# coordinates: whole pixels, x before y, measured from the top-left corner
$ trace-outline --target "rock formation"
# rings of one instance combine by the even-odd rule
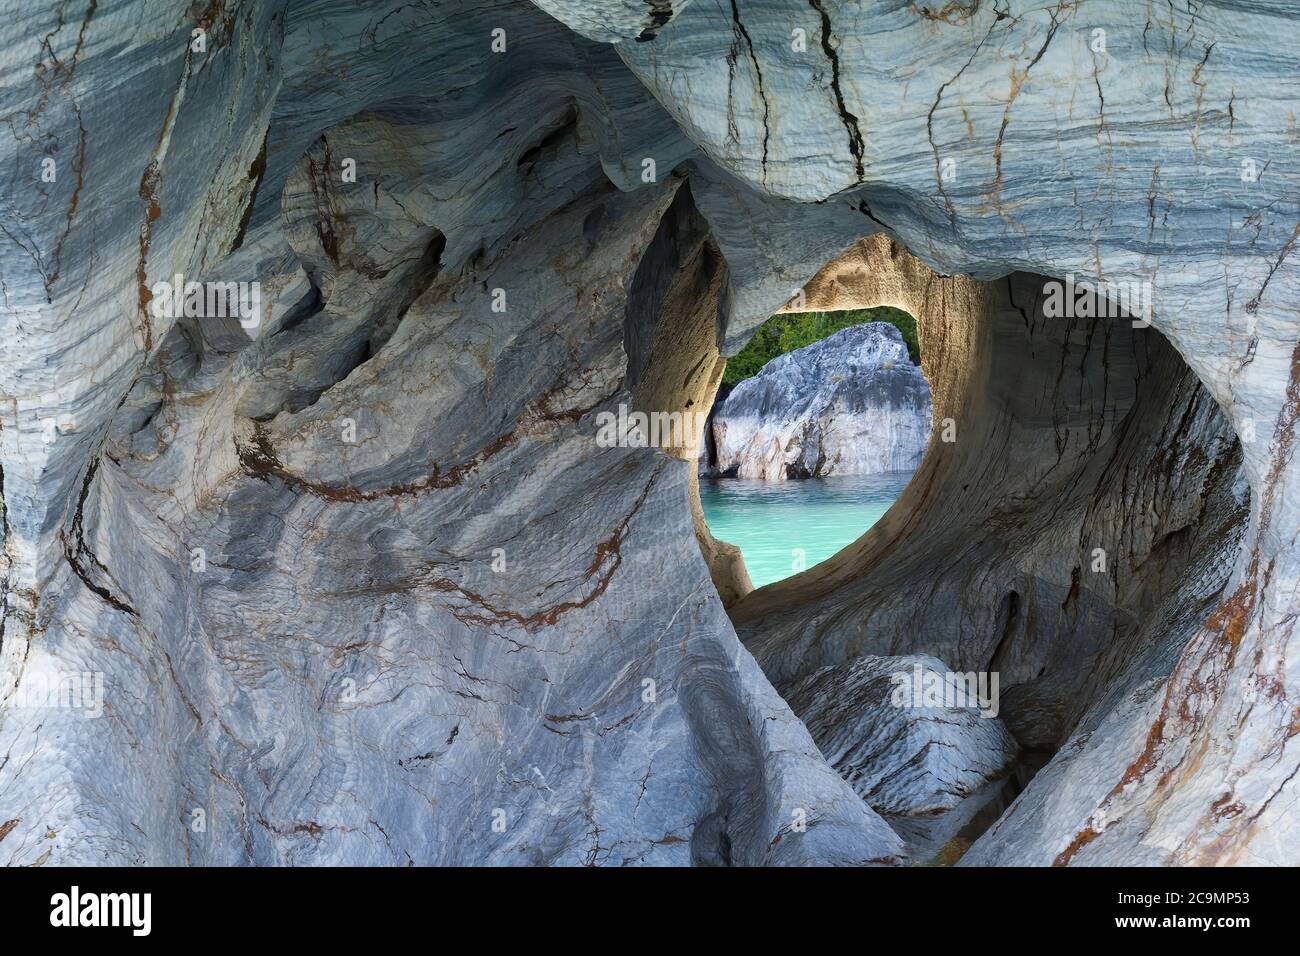
[[[807,725],[823,754],[859,795],[907,840],[909,852],[916,862],[932,861],[993,803],[995,812],[1003,809],[1008,776],[1014,768],[1018,745],[997,717],[998,687],[985,684],[982,710],[977,675],[974,695],[962,676],[949,672],[943,663],[932,657],[877,657],[867,655],[838,666],[821,667],[791,687],[787,700]]]
[[[1299,32],[1296,4],[950,3],[941,8],[825,0],[443,2],[36,0],[11,7],[0,40],[4,207],[0,212],[0,863],[902,864],[918,854],[825,760],[799,711],[835,759],[865,715],[825,707],[799,689],[860,659],[922,656],[959,671],[998,671],[1022,791],[962,862],[1071,865],[1297,863],[1297,780],[1300,344]],[[801,287],[809,309],[897,305],[917,316],[936,422],[953,421],[956,441],[931,441],[915,481],[884,521],[825,566],[752,593],[737,555],[709,537],[693,495],[694,449],[607,446],[596,441],[596,416],[620,407],[677,414],[709,407],[726,357]],[[186,283],[258,283],[256,325],[217,309],[165,307],[174,276]],[[1139,313],[1102,316],[1087,295],[1060,308],[1059,283],[1105,283]],[[996,781],[1003,745],[972,735],[970,760],[941,779]]]
[[[920,463],[930,432],[930,391],[920,369],[911,362],[900,332],[888,323],[878,322],[849,327],[820,341],[774,358],[756,375],[741,382],[713,412],[714,466],[721,474],[770,480],[915,470]]]

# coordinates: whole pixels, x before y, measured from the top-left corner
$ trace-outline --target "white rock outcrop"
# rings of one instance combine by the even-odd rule
[[[849,327],[815,343],[773,358],[757,375],[740,382],[713,413],[712,424],[717,471],[723,474],[778,481],[793,478],[875,474],[887,471],[912,471],[921,463],[931,428],[930,390],[919,367],[912,363],[900,331],[888,323],[878,322]]]

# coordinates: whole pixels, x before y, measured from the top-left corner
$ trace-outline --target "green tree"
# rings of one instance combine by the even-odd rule
[[[902,310],[887,306],[877,308],[828,312],[787,313],[773,316],[759,328],[745,348],[727,362],[723,378],[724,383],[733,384],[755,375],[767,362],[779,355],[804,347],[851,326],[879,321],[887,322],[898,328],[907,346],[910,358],[915,364],[920,362],[915,318]]]

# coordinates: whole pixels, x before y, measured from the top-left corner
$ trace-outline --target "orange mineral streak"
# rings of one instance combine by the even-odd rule
[[[1193,641],[1205,650],[1194,657],[1186,651],[1167,681],[1159,715],[1149,730],[1144,748],[1099,806],[1106,810],[1129,785],[1145,777],[1155,766],[1164,750],[1168,728],[1173,736],[1186,736],[1196,731],[1206,709],[1217,704],[1222,681],[1203,683],[1196,674],[1210,655],[1223,650],[1222,674],[1232,669],[1237,651],[1260,603],[1261,543],[1270,528],[1279,485],[1293,454],[1297,421],[1300,417],[1300,341],[1293,349],[1288,387],[1275,432],[1271,463],[1261,501],[1259,525],[1244,582],[1218,605],[1205,622],[1205,631],[1219,638],[1208,645]],[[1103,833],[1091,824],[1080,830],[1052,864],[1065,867],[1079,851]],[[1167,723],[1173,710],[1175,691],[1205,691],[1199,712],[1193,712],[1186,698],[1178,710],[1183,722],[1169,729]],[[1245,808],[1238,804],[1231,805],[1232,813],[1225,812],[1223,796],[1211,807],[1218,819],[1237,817]],[[1294,736],[1300,716],[1296,714],[1284,732],[1286,739]],[[1157,789],[1170,777],[1177,763],[1161,776]],[[1221,839],[1217,845],[1222,851],[1227,844]]]

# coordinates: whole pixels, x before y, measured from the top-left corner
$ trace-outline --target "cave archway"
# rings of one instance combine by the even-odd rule
[[[832,760],[827,744],[854,715],[827,717],[828,687],[868,659],[937,658],[954,671],[1000,675],[1000,718],[1015,738],[1017,754],[1000,802],[984,809],[963,848],[1071,735],[1101,719],[1104,706],[1146,679],[1168,673],[1179,651],[1219,601],[1234,565],[1250,508],[1239,441],[1213,398],[1163,335],[1097,294],[1089,309],[1053,311],[1054,279],[1021,272],[990,281],[936,274],[884,232],[863,239],[830,262],[804,286],[804,308],[820,310],[893,306],[917,316],[923,367],[933,394],[934,429],[924,460],[892,509],[848,548],[799,574],[753,591],[737,548],[715,541],[703,519],[694,473],[689,500],[702,553],[738,634]],[[630,297],[629,330],[638,301],[654,303],[655,319],[638,312],[640,325],[653,330],[634,374],[639,408],[708,408],[724,362],[713,337],[726,270],[684,187],[663,223],[636,281],[657,275],[655,295]]]
[[[924,648],[959,670],[997,670],[1003,673],[1004,716],[1025,748],[1055,749],[1117,676],[1180,618],[1182,640],[1205,618],[1231,572],[1249,506],[1236,436],[1216,404],[1175,350],[1154,328],[1125,316],[1048,316],[1051,279],[1019,272],[993,282],[937,275],[882,233],[860,242],[810,280],[806,294],[819,307],[893,304],[917,314],[924,367],[933,392],[936,427],[925,460],[894,509],[860,540],[815,570],[753,593],[731,607],[731,617],[779,689],[814,670],[866,653],[897,654]]]
[[[14,865],[85,863],[885,863],[906,859],[898,837],[845,781],[874,661],[941,654],[940,666],[1004,673],[1003,723],[1041,756],[1069,739],[965,859],[989,863],[1270,863],[1294,861],[1297,669],[1300,375],[1297,170],[1293,36],[1278,5],[1168,11],[1168,30],[1137,31],[1122,3],[1004,11],[981,3],[945,20],[904,4],[680,4],[650,24],[639,0],[596,22],[573,1],[413,4],[227,4],[229,16],[88,16],[68,30],[59,4],[34,4],[0,44],[36,81],[7,90],[16,156],[58,152],[57,180],[20,161],[3,268],[7,355],[1,422],[0,729],[0,794],[25,811],[0,814],[0,855]],[[822,305],[920,301],[932,383],[955,428],[892,514],[827,568],[751,594],[737,558],[688,518],[690,451],[600,445],[595,419],[625,404],[680,415],[707,405],[720,362],[798,286],[831,261]],[[1045,315],[1042,283],[1069,273],[1152,280],[1160,330]],[[175,277],[266,285],[260,332],[174,314],[152,290]],[[18,697],[64,667],[107,675],[109,721],[30,706]],[[1114,61],[1090,55],[1094,31],[1110,32]],[[210,833],[196,841],[184,820],[202,804]],[[794,810],[814,811],[816,825],[794,837]]]

